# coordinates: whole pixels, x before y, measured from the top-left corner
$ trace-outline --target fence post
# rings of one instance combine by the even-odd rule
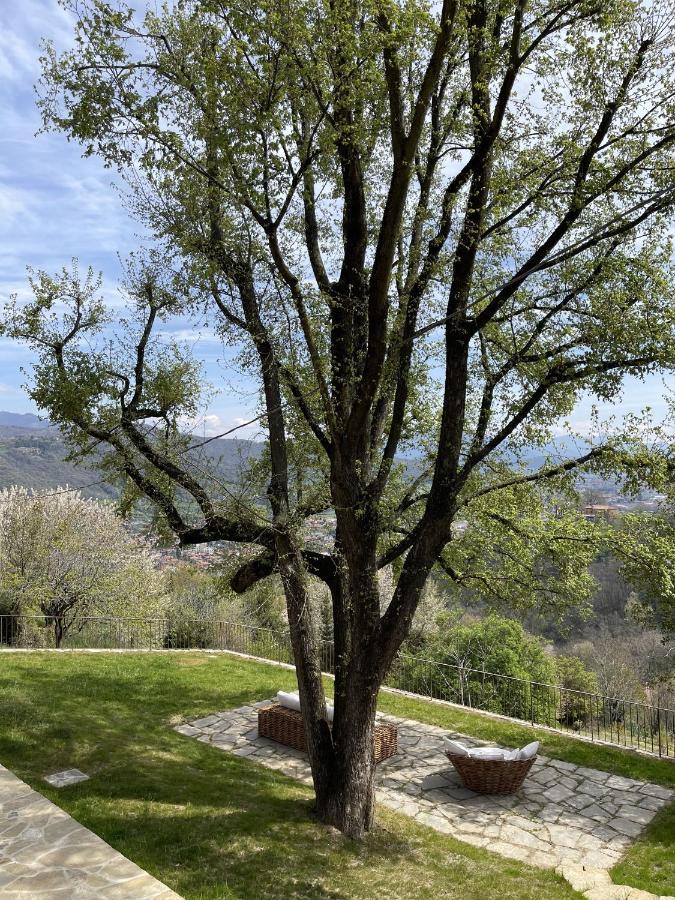
[[[662,755],[662,749],[661,728],[660,711],[660,707],[657,707],[657,723],[658,745],[658,749],[659,757],[663,756]]]

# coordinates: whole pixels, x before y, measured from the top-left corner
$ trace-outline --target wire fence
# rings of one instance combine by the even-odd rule
[[[400,654],[384,683],[388,686],[423,697],[447,701],[469,708],[498,714],[533,725],[537,725],[619,746],[646,751],[667,758],[675,758],[675,710],[655,705],[526,680],[487,671]],[[235,651],[270,661],[294,664],[289,633],[227,621],[131,618],[78,617],[66,620],[43,616],[1,615],[0,620],[0,647],[20,649],[82,649],[153,650],[198,649]],[[322,642],[322,671],[334,675],[335,663],[333,643]]]

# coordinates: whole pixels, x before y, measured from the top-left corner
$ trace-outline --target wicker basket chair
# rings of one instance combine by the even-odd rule
[[[536,754],[530,758],[522,760],[495,760],[477,758],[445,751],[448,758],[458,772],[465,787],[477,793],[490,794],[510,794],[519,790],[536,759]]]

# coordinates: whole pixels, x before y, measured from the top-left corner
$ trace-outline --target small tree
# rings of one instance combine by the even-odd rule
[[[555,680],[555,665],[538,638],[526,633],[518,622],[493,615],[471,622],[459,622],[457,616],[450,615],[440,619],[438,628],[417,652],[419,657],[402,656],[397,670],[401,688],[412,684],[415,690],[471,706],[526,719],[531,711],[532,693],[529,682],[552,684]]]
[[[600,690],[597,675],[585,667],[581,659],[573,656],[557,656],[554,658],[556,681],[561,687],[558,721],[568,726],[576,727],[587,722],[593,715],[595,711],[593,701],[586,695],[596,693]]]
[[[42,614],[53,628],[56,648],[61,646],[70,629],[81,630],[86,616],[146,615],[157,608],[162,598],[158,580],[147,549],[141,541],[130,534],[111,504],[83,498],[79,492],[64,488],[42,493],[15,487],[0,492],[0,579],[4,593],[14,597],[14,609],[25,614]]]

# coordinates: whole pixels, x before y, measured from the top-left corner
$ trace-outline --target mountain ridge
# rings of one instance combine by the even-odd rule
[[[41,418],[33,413],[18,413],[0,410],[0,426],[20,427],[30,429],[43,429],[51,427],[49,421]]]
[[[0,410],[0,490],[16,484],[36,490],[46,490],[66,485],[76,488],[80,487],[85,495],[103,499],[115,499],[118,495],[117,488],[104,482],[99,471],[94,464],[74,463],[66,459],[69,450],[59,428],[31,413],[19,414]],[[203,449],[203,453],[211,470],[216,472],[218,478],[231,485],[239,482],[247,460],[259,458],[265,448],[265,443],[239,438],[209,438]],[[555,444],[531,449],[526,455],[527,470],[533,471],[544,465],[549,454],[564,458],[580,455],[589,448],[570,438],[559,438]],[[420,464],[419,459],[409,457],[400,459],[414,475]],[[601,481],[592,476],[580,477],[580,482]],[[204,441],[194,438],[198,447]]]
[[[68,447],[58,427],[43,423],[36,416],[31,418],[41,423],[25,425],[6,424],[0,411],[0,490],[15,485],[39,491],[67,486],[81,489],[84,496],[100,499],[117,499],[119,492],[115,487],[105,482],[94,463],[68,461]],[[252,457],[258,458],[265,445],[248,440],[232,439],[216,439],[203,447],[210,466],[216,470],[219,478],[230,484],[239,482],[245,462]]]

